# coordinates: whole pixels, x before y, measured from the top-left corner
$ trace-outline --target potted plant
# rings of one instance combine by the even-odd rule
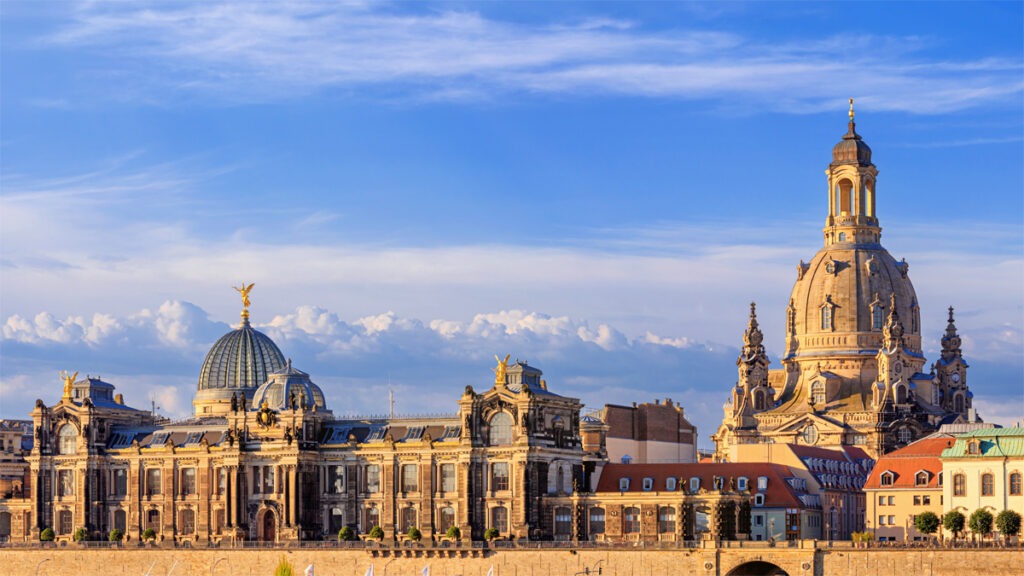
[[[487,529],[484,534],[484,538],[489,542],[491,542],[499,537],[500,533],[497,528],[491,528]]]
[[[409,541],[415,542],[419,542],[422,538],[422,533],[417,527],[413,526],[414,527],[410,527],[406,536]]]
[[[147,528],[142,532],[141,539],[145,542],[154,542],[156,539],[156,531],[152,528]]]
[[[123,530],[118,529],[114,529],[109,532],[108,541],[113,542],[121,542],[124,536]]]
[[[46,527],[40,533],[39,538],[41,542],[53,542],[55,538],[55,533],[52,528]]]
[[[383,540],[385,534],[381,526],[377,525],[372,527],[367,536],[370,539],[378,541],[378,543]]]
[[[446,532],[445,536],[451,540],[456,541],[461,539],[461,530],[456,526],[450,526]]]
[[[80,543],[89,540],[89,533],[87,529],[83,527],[81,527],[75,531],[73,535],[73,540]]]
[[[348,526],[343,526],[339,531],[337,537],[338,541],[350,541],[357,540],[357,536],[355,532],[352,528]]]

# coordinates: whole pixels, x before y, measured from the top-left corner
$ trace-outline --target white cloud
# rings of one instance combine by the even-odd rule
[[[580,21],[526,24],[494,19],[466,10],[403,11],[403,5],[252,4],[179,3],[158,5],[84,3],[73,11],[62,29],[40,39],[40,46],[103,50],[110,68],[130,69],[131,86],[118,86],[114,97],[155,100],[185,93],[231,101],[284,99],[330,89],[372,94],[378,98],[399,92],[426,99],[457,100],[498,98],[510,94],[606,93],[650,97],[696,99],[725,97],[787,112],[802,113],[835,108],[854,86],[866,109],[938,114],[1000,102],[1015,106],[1022,89],[1020,58],[991,57],[957,61],[927,56],[928,42],[923,38],[842,34],[799,40],[758,40],[712,28],[651,31],[639,23],[598,16]],[[116,75],[103,70],[104,85],[116,85]]]

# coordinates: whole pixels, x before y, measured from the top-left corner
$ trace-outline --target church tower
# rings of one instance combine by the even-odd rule
[[[812,259],[797,266],[795,283],[785,312],[786,336],[781,369],[769,371],[763,390],[772,392],[772,402],[761,411],[748,407],[742,378],[725,407],[726,417],[715,437],[720,459],[728,460],[729,447],[737,443],[776,442],[801,442],[822,445],[860,445],[873,455],[881,454],[930,432],[954,414],[964,417],[971,398],[966,388],[966,365],[959,356],[959,338],[951,321],[943,342],[943,356],[929,375],[924,372],[919,305],[906,260],[896,260],[881,244],[881,229],[877,207],[878,170],[872,162],[872,151],[856,129],[851,98],[847,131],[833,148],[826,174],[824,245]],[[746,388],[754,391],[753,381]]]

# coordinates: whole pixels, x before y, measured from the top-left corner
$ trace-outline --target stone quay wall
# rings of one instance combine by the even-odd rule
[[[0,548],[0,576],[26,576],[272,576],[279,561],[285,557],[300,576],[308,565],[314,565],[316,576],[363,576],[372,564],[375,576],[419,576],[427,565],[431,576],[485,576],[493,566],[495,576],[571,576],[601,569],[604,576],[678,575],[683,576],[725,576],[751,562],[768,562],[783,569],[791,576],[905,576],[1024,576],[1024,549],[945,550],[941,549],[823,549],[819,548],[767,549],[702,548],[686,550],[640,550],[618,549],[588,550],[554,549],[527,550],[519,549],[479,551],[473,554],[455,555],[434,551],[405,551],[398,555],[375,553],[365,550],[317,549],[174,549],[150,548],[93,549],[70,546],[63,548]]]

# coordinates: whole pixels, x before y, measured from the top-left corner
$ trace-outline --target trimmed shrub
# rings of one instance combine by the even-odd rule
[[[118,542],[122,540],[124,536],[123,531],[119,529],[114,529],[110,531],[108,536],[108,540],[112,542]]]
[[[375,525],[368,534],[368,537],[372,539],[381,540],[383,539],[385,535],[383,529],[379,525]]]
[[[282,557],[274,572],[274,576],[294,576],[294,571],[292,566],[290,562],[284,557]]]
[[[352,541],[357,539],[357,536],[355,532],[352,528],[348,526],[343,526],[339,531],[337,537],[339,541]]]
[[[978,509],[973,512],[969,521],[969,526],[972,532],[983,536],[988,534],[992,531],[993,521],[993,516],[988,510],[982,509]]]
[[[951,510],[945,514],[942,520],[943,528],[952,533],[956,539],[964,531],[966,520],[962,513],[956,510]]]
[[[40,541],[47,542],[52,542],[55,538],[55,534],[53,528],[45,527],[40,533]]]
[[[89,538],[89,533],[87,529],[83,527],[81,527],[74,532],[73,537],[73,541],[78,542],[87,541]]]
[[[407,534],[407,539],[417,542],[421,540],[422,536],[420,530],[416,527],[411,527]]]
[[[153,528],[148,528],[143,531],[142,536],[142,541],[151,541],[156,539],[156,532]]]
[[[997,515],[995,519],[995,524],[999,531],[1005,536],[1015,536],[1020,532],[1021,526],[1021,515],[1015,511],[1011,510],[1004,510]]]
[[[461,539],[461,530],[456,526],[451,526],[446,532],[446,537],[453,539]]]
[[[931,535],[937,531],[941,522],[938,516],[932,512],[927,511],[916,516],[914,523],[917,530],[924,534]]]
[[[500,532],[495,528],[492,527],[486,530],[484,534],[484,538],[489,541],[492,541],[500,536]]]

